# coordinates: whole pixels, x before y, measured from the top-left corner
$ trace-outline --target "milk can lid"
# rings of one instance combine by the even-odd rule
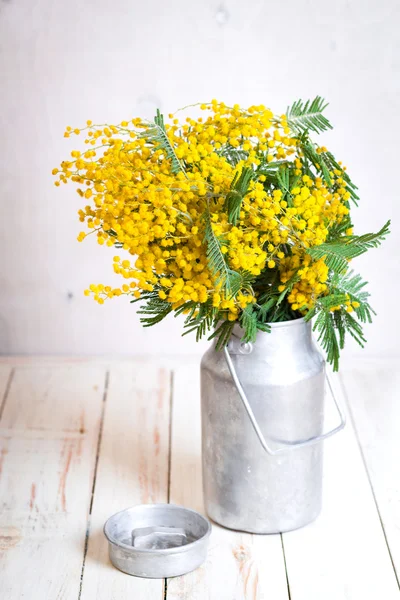
[[[137,505],[117,513],[110,517],[106,522],[104,528],[104,533],[109,543],[110,558],[113,565],[122,571],[131,575],[153,578],[162,578],[182,575],[200,566],[205,561],[209,537],[211,532],[211,524],[206,518],[196,511],[178,505],[162,503]]]

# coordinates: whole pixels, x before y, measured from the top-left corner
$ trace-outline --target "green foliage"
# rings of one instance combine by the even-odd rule
[[[186,316],[185,320],[185,324],[189,322],[192,318],[198,306],[198,303],[194,301],[187,301],[178,308],[175,311],[174,316],[175,318],[181,315],[181,314],[185,314]]]
[[[213,308],[211,299],[204,303],[186,303],[185,308],[181,312],[188,309],[188,305],[193,305],[189,307],[189,313],[185,320],[184,326],[186,330],[182,335],[186,335],[192,332],[196,332],[196,341],[198,341],[213,327],[217,311]]]
[[[252,305],[248,305],[241,313],[240,322],[243,329],[244,330],[243,341],[248,342],[253,342],[256,340],[257,332],[257,315],[254,310]]]
[[[325,161],[323,153],[317,153],[314,143],[309,140],[307,136],[303,136],[302,140],[301,145],[305,158],[307,158],[314,167],[318,173],[320,173],[325,182],[328,186],[332,186],[332,181],[330,173],[328,166]]]
[[[154,125],[150,125],[141,133],[139,137],[144,138],[155,147],[155,151],[161,149],[165,154],[166,158],[170,160],[172,167],[171,171],[175,174],[179,172],[186,174],[185,170],[181,163],[176,155],[175,151],[165,129],[164,120],[163,116],[157,108],[157,113],[154,119]]]
[[[284,301],[285,297],[292,289],[295,283],[300,280],[297,270],[286,283],[283,291],[278,290],[281,285],[278,271],[269,269],[261,275],[253,285],[255,290],[261,289],[262,291],[258,294],[257,303],[253,306],[257,313],[257,317],[258,323],[262,325],[275,322],[295,319],[302,316],[300,312],[292,310],[290,304]],[[257,328],[261,329],[259,324]]]
[[[319,311],[330,311],[335,307],[340,306],[346,303],[347,299],[346,294],[338,291],[334,290],[329,295],[320,297],[316,302],[313,308],[308,311],[304,318],[307,321],[311,320]]]
[[[331,292],[327,296],[319,298],[314,306],[305,316],[305,320],[308,321],[315,317],[314,330],[319,332],[318,340],[327,354],[327,361],[333,365],[333,370],[338,371],[340,350],[344,347],[346,331],[363,347],[366,341],[363,335],[361,323],[371,322],[374,312],[368,301],[369,295],[365,288],[366,284],[360,276],[351,271],[345,274],[334,274],[330,283]],[[347,302],[358,303],[353,309],[359,321],[355,319],[352,312],[348,312]]]
[[[339,367],[340,350],[344,348],[345,336],[347,330],[359,343],[363,344],[365,340],[362,336],[362,331],[361,326],[347,310],[341,305],[345,305],[347,298],[346,294],[335,291],[329,295],[318,299],[316,305],[305,315],[305,320],[308,321],[315,316],[315,320],[313,330],[318,332],[318,341],[325,352],[326,352],[327,360],[333,366],[333,370],[337,371]]]
[[[227,264],[225,258],[222,248],[224,241],[217,237],[213,230],[209,206],[208,205],[203,217],[205,225],[205,230],[204,239],[207,246],[207,255],[208,267],[210,271],[215,279],[215,286],[221,285],[223,290],[228,297],[235,296],[241,288],[242,284],[242,278],[240,274],[230,269]]]
[[[233,166],[237,166],[238,163],[243,160],[246,160],[248,156],[248,152],[235,148],[228,143],[224,145],[218,152],[219,155],[223,157]]]
[[[318,313],[313,329],[319,333],[318,340],[326,354],[327,360],[333,366],[333,370],[337,372],[339,365],[340,346],[336,332],[335,320],[333,313],[323,310]]]
[[[357,187],[351,180],[349,176],[346,171],[344,171],[342,166],[337,162],[332,153],[328,151],[329,152],[323,152],[322,154],[324,162],[330,170],[337,170],[341,171],[341,176],[345,182],[347,191],[349,192],[354,203],[357,207],[357,200],[359,200],[359,197],[356,192]]]
[[[209,300],[207,303],[195,305],[196,316],[193,316],[193,308],[190,302],[181,307],[181,313],[191,309],[190,314],[186,317],[184,325],[186,330],[183,336],[196,331],[196,340],[199,341],[209,330],[214,329],[213,333],[209,336],[208,340],[217,339],[216,345],[218,350],[228,343],[231,334],[235,323],[226,319],[226,314],[212,307],[212,303]],[[270,332],[270,326],[265,321],[267,314],[258,304],[250,304],[242,311],[239,319],[239,323],[243,330],[243,336],[242,340],[246,342],[254,342],[258,331]]]
[[[327,241],[330,242],[335,241],[339,238],[345,236],[348,229],[353,227],[350,215],[344,215],[341,221],[337,222],[330,226],[328,233]]]
[[[300,280],[300,276],[298,275],[298,271],[295,271],[295,272],[285,284],[285,288],[278,296],[276,304],[279,306],[284,299],[286,295],[292,291],[294,285]]]
[[[145,299],[146,303],[141,309],[137,311],[137,314],[146,316],[140,318],[140,321],[144,327],[149,327],[158,323],[171,313],[172,309],[171,304],[165,302],[159,298],[157,290],[143,295],[140,299],[141,300]]]
[[[306,130],[299,137],[299,144],[303,152],[306,164],[306,173],[312,176],[313,175],[310,165],[312,165],[318,174],[322,177],[324,181],[329,187],[332,186],[332,180],[331,173],[335,171],[340,171],[340,174],[345,183],[347,191],[348,191],[353,202],[357,205],[357,201],[359,197],[356,192],[357,187],[351,180],[348,174],[336,160],[331,152],[326,151],[326,152],[321,151],[317,152],[315,144],[310,139]],[[309,164],[307,167],[307,160]]]
[[[337,273],[342,273],[346,271],[348,266],[348,261],[361,255],[372,248],[377,248],[384,240],[389,233],[390,220],[376,233],[370,233],[360,236],[351,236],[339,238],[338,240],[314,246],[307,249],[307,253],[314,259],[319,259],[324,258],[326,265],[333,271]]]
[[[235,322],[224,320],[216,327],[213,333],[209,336],[208,340],[210,341],[215,338],[217,339],[216,346],[216,350],[220,350],[227,345],[229,341],[233,331],[235,324]]]
[[[258,165],[256,173],[257,176],[261,175],[270,176],[274,177],[275,182],[276,173],[279,168],[289,165],[289,161],[285,160],[281,160],[270,162],[268,162],[267,158],[268,154],[263,154],[260,158],[260,165]]]
[[[254,171],[248,167],[242,169],[240,176],[237,171],[231,185],[231,189],[226,197],[224,207],[228,214],[228,219],[229,223],[236,225],[239,218],[243,199],[247,193],[251,181],[254,176]]]
[[[366,342],[363,332],[361,324],[354,318],[353,314],[346,311],[342,309],[335,318],[337,319],[341,318],[343,323],[343,340],[341,347],[343,350],[345,338],[344,340],[345,333],[344,332],[348,332],[359,345],[363,348]]]
[[[282,199],[285,199],[286,195],[289,194],[292,187],[290,184],[290,171],[287,167],[282,167],[277,171],[276,176],[278,185],[282,192]]]
[[[320,311],[317,316],[314,325],[313,330],[318,332],[318,340],[326,353],[328,362],[333,365],[333,371],[338,371],[339,365],[340,350],[344,348],[346,333],[351,335],[362,348],[366,341],[362,331],[361,324],[354,318],[352,314],[342,308],[333,312],[325,310]]]
[[[347,294],[351,302],[357,302],[360,306],[353,307],[357,316],[362,323],[372,322],[372,314],[375,314],[369,303],[369,293],[364,289],[368,282],[363,281],[360,275],[356,274],[352,271],[350,271],[344,275],[336,274],[333,275],[331,281],[330,286],[334,289],[343,294]]]
[[[294,102],[291,107],[288,107],[286,113],[288,126],[289,126],[295,134],[300,134],[310,130],[316,133],[322,132],[333,128],[328,120],[322,113],[328,105],[323,98],[317,96],[313,101],[309,100],[305,103],[301,100]]]
[[[263,318],[265,318],[266,312],[261,311],[257,310],[257,305],[253,304],[249,304],[242,312],[240,318],[240,323],[243,329],[244,333],[241,341],[248,342],[255,342],[256,340],[258,330],[266,332],[270,332],[270,325],[264,322]]]
[[[258,305],[258,317],[259,321],[263,324],[266,324],[268,320],[269,321],[271,317],[270,316],[271,311],[276,305],[277,301],[277,297],[275,296],[271,296],[262,304]]]

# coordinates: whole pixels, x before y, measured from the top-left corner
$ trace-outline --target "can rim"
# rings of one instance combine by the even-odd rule
[[[160,554],[183,553],[188,551],[206,540],[210,535],[212,530],[212,526],[209,520],[197,511],[180,505],[169,503],[155,503],[151,504],[142,504],[131,506],[116,513],[110,516],[105,523],[103,529],[104,534],[108,541],[116,546],[130,551],[132,555],[136,554]],[[172,510],[179,509],[194,514],[205,522],[207,526],[207,531],[199,538],[182,546],[178,546],[173,548],[155,549],[137,548],[121,541],[113,536],[107,531],[107,527],[111,521],[121,514],[136,508],[140,508],[146,510],[159,507],[171,507]]]
[[[267,323],[271,328],[288,327],[302,324],[307,323],[304,317],[300,317],[295,319],[283,321],[268,323]]]
[[[301,317],[295,319],[269,323],[265,323],[272,329],[284,328],[302,325],[307,325],[310,321],[305,321],[305,317]],[[239,323],[235,323],[234,332],[236,331],[238,335],[242,335],[243,329]],[[257,336],[262,335],[267,335],[271,332],[257,331]]]

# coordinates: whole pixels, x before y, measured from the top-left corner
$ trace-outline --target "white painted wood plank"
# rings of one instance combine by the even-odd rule
[[[398,578],[400,579],[400,436],[400,376],[399,361],[396,365],[376,364],[367,368],[355,365],[351,370],[341,371],[341,377],[369,475]]]
[[[11,365],[4,364],[0,364],[0,398],[2,398],[3,394],[5,391],[10,374],[12,369]]]
[[[325,443],[324,497],[322,514],[316,522],[305,528],[283,535],[289,582],[292,600],[374,600],[381,598],[387,600],[399,600],[400,595],[395,576],[360,451],[350,422],[345,430]],[[335,386],[336,394],[341,395],[337,380]]]
[[[6,364],[0,364],[0,418],[5,405],[6,397],[8,393],[11,382],[11,378],[13,374],[13,370],[11,366]]]
[[[103,526],[108,517],[120,510],[139,503],[168,502],[170,383],[170,372],[157,366],[132,363],[111,367],[104,423],[90,526],[89,542],[84,571],[81,600],[120,600],[124,599],[141,600],[163,600],[164,580],[141,579],[121,573],[111,565],[108,556],[108,544],[103,534]]]
[[[231,531],[214,524],[206,563],[194,572],[181,577],[168,580],[167,600],[204,600],[208,598],[217,600],[287,600],[288,596],[284,563],[280,536],[259,536]],[[178,368],[174,373],[170,501],[204,512],[202,493],[201,466],[201,434],[199,365]]]
[[[0,441],[3,461],[0,482],[0,597],[9,600],[28,598],[32,600],[76,600],[78,595],[98,436],[101,417],[102,400],[105,376],[104,370],[94,367],[83,368],[63,366],[48,368],[17,367],[14,374],[1,420]]]
[[[13,374],[13,370],[10,366],[1,364],[0,367],[0,422],[1,420],[1,416],[5,407],[5,404],[9,390],[11,382],[11,378]],[[5,446],[0,440],[0,482],[1,480],[1,475],[3,466],[4,458],[7,452]],[[1,497],[0,500],[1,503]]]

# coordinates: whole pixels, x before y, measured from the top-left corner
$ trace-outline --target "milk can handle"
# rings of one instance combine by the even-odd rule
[[[272,456],[286,451],[310,446],[326,439],[343,429],[346,423],[346,418],[343,410],[336,398],[329,378],[327,377],[329,387],[337,410],[340,417],[340,424],[333,429],[323,434],[302,440],[291,442],[281,442],[284,446],[274,450],[269,446],[259,426],[249,402],[238,377],[227,347],[225,345],[224,351],[227,364],[231,375],[250,420],[262,446],[266,452]]]

